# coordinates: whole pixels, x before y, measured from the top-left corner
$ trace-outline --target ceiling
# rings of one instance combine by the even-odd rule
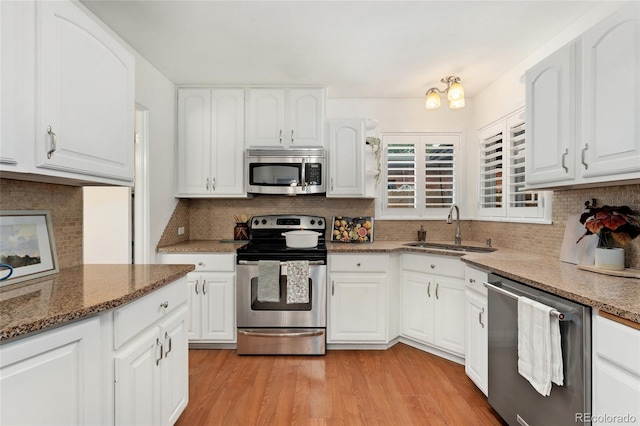
[[[290,85],[315,84],[328,86],[330,98],[421,98],[429,87],[444,87],[439,78],[448,75],[459,75],[470,98],[579,18],[600,4],[600,1],[263,1],[223,1],[147,0],[133,1],[103,0],[82,0],[83,4],[101,19],[176,85]]]

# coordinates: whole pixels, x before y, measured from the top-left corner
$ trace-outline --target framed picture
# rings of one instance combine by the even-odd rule
[[[0,285],[5,285],[57,273],[59,269],[50,213],[46,211],[34,211],[0,211]]]

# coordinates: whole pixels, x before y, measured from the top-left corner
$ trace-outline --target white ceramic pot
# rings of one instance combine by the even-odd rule
[[[595,267],[597,268],[610,270],[621,271],[625,269],[624,263],[625,253],[623,248],[603,248],[599,247],[595,249]]]
[[[282,233],[281,235],[285,236],[286,246],[292,248],[312,248],[317,246],[318,242],[319,233],[318,232],[303,230],[298,230],[296,231],[290,231]]]

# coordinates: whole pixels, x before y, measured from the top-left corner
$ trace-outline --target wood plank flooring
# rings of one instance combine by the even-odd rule
[[[492,409],[484,396],[465,374],[462,366],[400,343],[385,351],[328,351],[326,356],[311,357],[295,356],[239,356],[232,350],[189,350],[190,386],[189,405],[178,421],[177,426],[210,425],[465,425],[505,425]]]

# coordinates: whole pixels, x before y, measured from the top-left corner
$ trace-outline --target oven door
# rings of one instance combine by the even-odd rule
[[[309,261],[309,303],[287,303],[287,281],[286,262],[281,262],[280,271],[280,300],[276,302],[260,302],[257,297],[258,275],[258,261],[241,261],[237,268],[236,295],[236,311],[238,328],[322,328],[326,327],[326,265]]]

